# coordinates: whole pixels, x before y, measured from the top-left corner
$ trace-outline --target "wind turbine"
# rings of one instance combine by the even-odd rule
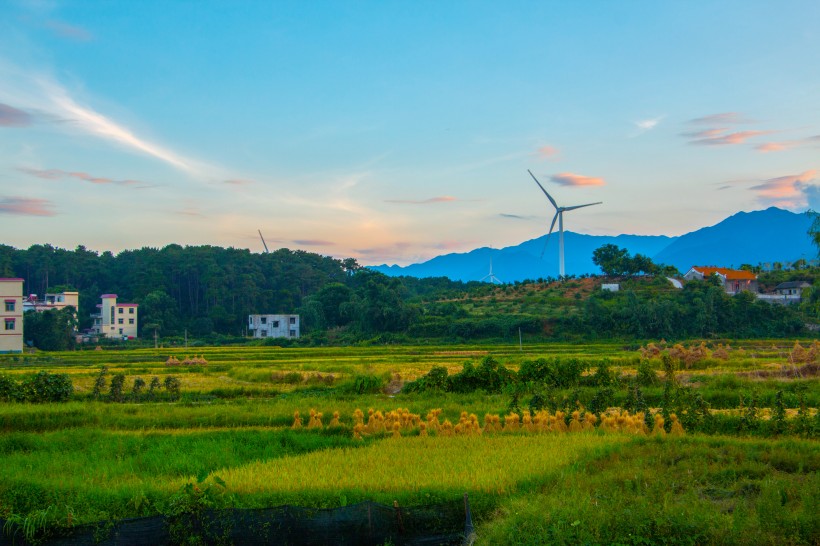
[[[493,274],[492,263],[492,257],[490,257],[490,263],[489,274],[483,277],[480,281],[480,282],[484,282],[487,278],[491,284],[504,284]]]
[[[263,236],[261,230],[258,230],[259,234],[263,244],[265,251],[265,253],[269,253],[269,251]]]
[[[574,206],[564,207],[559,207],[556,202],[544,188],[528,168],[528,172],[544,193],[556,210],[555,216],[554,216],[543,248],[541,254],[542,259],[547,246],[548,241],[555,226],[557,220],[559,223],[559,277],[563,278],[565,275],[564,250],[564,239],[563,216],[563,212],[603,203],[598,202]]]

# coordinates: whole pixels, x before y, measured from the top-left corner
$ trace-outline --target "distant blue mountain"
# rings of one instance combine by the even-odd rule
[[[803,258],[809,261],[817,256],[817,250],[807,232],[813,220],[805,213],[795,213],[774,207],[765,210],[737,213],[714,226],[703,228],[679,237],[653,257],[653,261],[674,265],[684,274],[692,265],[712,265],[737,268],[744,264],[754,265],[778,262],[790,262]]]
[[[565,232],[565,265],[567,274],[601,273],[599,268],[592,263],[592,252],[604,244],[611,244],[628,249],[630,253],[650,256],[657,263],[675,265],[683,274],[693,265],[714,265],[730,267],[748,263],[754,265],[775,262],[790,262],[802,257],[808,259],[815,258],[817,251],[807,233],[812,220],[805,214],[798,214],[773,207],[762,211],[738,213],[715,225],[678,237],[629,235],[609,236],[596,236]],[[540,257],[546,235],[517,245],[500,249],[480,248],[470,252],[441,255],[428,261],[403,267],[396,265],[368,266],[372,269],[391,276],[437,277],[442,276],[464,281],[480,280],[489,274],[491,260],[493,273],[502,283],[558,276],[558,237],[555,233],[550,238],[542,260]]]

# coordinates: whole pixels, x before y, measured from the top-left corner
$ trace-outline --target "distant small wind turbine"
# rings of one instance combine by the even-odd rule
[[[598,202],[568,207],[559,207],[556,202],[549,194],[540,183],[529,169],[528,172],[544,193],[556,210],[555,216],[554,216],[546,239],[541,254],[542,259],[549,239],[557,221],[559,222],[559,277],[562,278],[565,276],[564,245],[563,212],[569,211],[593,205],[602,204],[602,202]]]
[[[495,284],[504,284],[493,274],[492,263],[492,259],[490,256],[490,265],[489,274],[483,277],[479,282],[483,282],[489,278],[489,282]]]
[[[263,234],[262,236],[261,230],[258,230],[259,234],[263,244],[265,251],[265,253],[269,253],[269,251],[264,239]]]

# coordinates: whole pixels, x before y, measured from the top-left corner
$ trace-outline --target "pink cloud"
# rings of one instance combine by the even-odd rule
[[[538,156],[545,159],[555,159],[559,154],[559,150],[551,145],[545,145],[538,148],[537,153]]]
[[[711,138],[721,136],[728,129],[724,128],[712,128],[714,129],[709,129],[691,132],[682,133],[680,135],[688,138],[699,139]]]
[[[564,186],[601,186],[606,184],[603,178],[584,176],[567,172],[557,174],[550,177],[551,181]]]
[[[90,32],[83,28],[60,21],[56,20],[48,20],[45,24],[55,35],[72,40],[85,42],[90,41],[93,37]]]
[[[757,192],[759,200],[765,203],[774,204],[791,208],[805,206],[806,200],[806,191],[814,187],[812,183],[816,178],[817,174],[817,170],[810,170],[796,175],[787,175],[765,180],[760,184],[750,187],[751,190]]]
[[[225,180],[224,183],[230,185],[237,185],[237,186],[253,184],[253,181],[249,180],[241,179],[228,179],[230,180]]]
[[[743,131],[699,139],[691,141],[689,144],[717,146],[743,144],[749,139],[758,136],[772,133],[772,131],[748,130],[750,131]]]
[[[710,125],[711,124],[737,124],[748,123],[752,121],[737,112],[725,112],[705,116],[691,120],[689,123]]]
[[[810,146],[820,142],[820,135],[817,135],[809,137],[795,140],[776,142],[769,142],[758,145],[755,149],[763,153],[781,151],[806,146]]]
[[[15,197],[0,198],[0,214],[9,214],[35,216],[53,216],[57,213],[50,209],[53,205],[50,201],[42,199],[34,199]]]
[[[0,127],[24,127],[31,124],[31,116],[27,113],[23,111],[2,103],[0,103]]]
[[[403,204],[419,204],[417,205],[429,204],[458,201],[459,199],[455,197],[449,196],[440,196],[422,200],[386,200],[384,201],[390,203]]]
[[[129,185],[142,184],[138,181],[128,179],[124,180],[115,180],[110,178],[94,176],[83,172],[70,172],[57,169],[49,169],[45,170],[26,168],[19,168],[20,171],[35,177],[50,180],[55,180],[63,178],[73,178],[96,184],[106,184]]]

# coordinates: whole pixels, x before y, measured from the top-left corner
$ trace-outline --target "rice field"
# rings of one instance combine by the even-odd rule
[[[435,407],[440,424],[464,425],[465,414],[509,416],[510,393],[448,392],[401,393],[402,386],[439,366],[456,375],[467,361],[476,363],[489,354],[512,371],[537,358],[579,361],[588,377],[603,360],[617,377],[634,377],[643,358],[639,345],[565,343],[527,346],[396,346],[286,349],[274,347],[167,348],[0,355],[0,374],[20,380],[40,370],[67,374],[75,389],[69,402],[36,404],[0,401],[0,517],[36,518],[45,513],[65,514],[49,524],[80,523],[164,513],[170,500],[190,482],[208,477],[223,480],[231,507],[264,507],[287,503],[318,507],[333,507],[368,499],[412,505],[452,500],[470,492],[486,543],[638,542],[625,537],[688,531],[675,514],[687,514],[697,523],[698,543],[767,543],[787,527],[794,544],[820,544],[820,531],[806,514],[817,508],[819,441],[810,439],[730,437],[693,434],[655,438],[601,427],[576,434],[544,430],[489,434],[445,433],[423,427]],[[797,419],[797,397],[809,403],[806,415],[814,419],[820,399],[818,380],[808,365],[797,362],[795,341],[721,341],[732,346],[725,356],[713,350],[678,371],[679,382],[700,392],[730,427],[744,416],[736,407],[739,394],[755,394],[761,418],[770,420],[776,391],[788,405],[786,418]],[[130,395],[135,378],[180,378],[179,397]],[[366,430],[368,408],[385,416],[394,411],[415,416],[412,426]],[[124,402],[109,402],[105,390],[95,396],[94,385],[105,366],[107,387],[115,374],[124,374]],[[598,387],[583,386],[546,393],[551,399],[592,398]],[[783,518],[765,521],[762,511],[773,502],[775,491],[782,496]],[[643,389],[648,402],[658,402],[664,393],[662,384]],[[378,378],[378,389],[357,390],[361,378]],[[624,395],[616,392],[609,413],[615,420]],[[199,364],[167,365],[171,356],[181,360],[197,357]],[[309,426],[310,411],[323,414],[322,426]],[[641,505],[645,518],[635,517],[627,503]],[[663,378],[661,361],[649,358],[650,366]],[[295,411],[303,420],[303,427],[293,429]],[[676,453],[689,453],[695,462],[686,463]],[[678,482],[673,468],[685,473]]]

